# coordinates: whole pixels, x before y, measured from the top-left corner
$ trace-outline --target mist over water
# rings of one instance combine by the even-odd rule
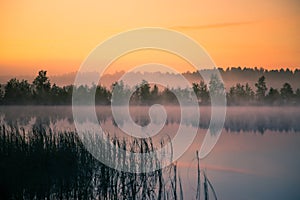
[[[300,199],[299,187],[300,179],[298,171],[300,167],[299,153],[300,149],[300,107],[228,107],[223,131],[221,136],[213,150],[200,164],[206,171],[220,199]],[[75,131],[72,115],[72,108],[68,106],[9,106],[0,108],[0,125],[22,127],[26,131],[37,125],[45,127],[53,132],[68,132]],[[200,123],[195,125],[192,115],[188,121],[181,122],[188,127],[198,129],[198,134],[191,146],[178,161],[178,169],[181,176],[185,194],[185,199],[194,199],[197,167],[195,152],[200,149],[210,121],[210,107],[200,107]],[[165,126],[158,134],[153,137],[154,146],[159,147],[159,141],[167,135],[172,138],[177,132],[180,121],[180,108],[175,106],[166,106],[167,120]],[[122,132],[115,124],[109,107],[99,106],[96,109],[98,120],[105,132],[123,138],[131,138]],[[147,125],[150,121],[148,113],[150,107],[130,107],[130,113],[133,121],[142,127]],[[86,106],[82,106],[83,113]]]
[[[300,125],[299,121],[300,117],[300,107],[253,106],[254,107],[240,106],[235,107],[233,106],[227,108],[226,118],[224,126],[224,129],[229,132],[258,132],[262,134],[268,130],[282,132],[290,131],[295,132],[300,132]],[[34,117],[38,123],[46,125],[58,123],[58,128],[63,128],[62,122],[71,127],[73,126],[72,106],[0,106],[0,114],[2,121],[9,123],[15,123],[17,122],[22,125],[27,125]],[[211,108],[208,106],[200,107],[200,124],[195,123],[197,120],[192,115],[182,123],[188,126],[205,129],[209,126],[211,114]],[[149,111],[150,107],[144,106],[131,106],[130,109],[131,119],[137,124],[141,126],[145,126],[150,122]],[[114,120],[109,106],[96,106],[96,113],[100,124],[109,127],[110,124],[114,124]],[[176,106],[166,106],[165,108],[167,115],[166,126],[179,124],[181,119],[180,107]],[[86,106],[81,106],[82,112],[84,114]],[[187,107],[187,109],[193,109],[193,107]],[[127,119],[121,117],[125,122]]]

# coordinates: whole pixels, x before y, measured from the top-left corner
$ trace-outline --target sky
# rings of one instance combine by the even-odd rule
[[[263,67],[269,69],[289,68],[294,69],[300,67],[300,2],[296,0],[201,0],[155,0],[149,1],[139,0],[115,1],[117,0],[106,1],[94,0],[86,1],[54,0],[50,1],[20,0],[0,0],[0,75],[33,75],[42,69],[47,70],[49,75],[57,75],[77,71],[84,60],[95,47],[113,35],[135,28],[146,27],[163,27],[181,32],[192,38],[205,48],[217,66],[225,68],[234,66],[249,67]],[[136,65],[154,62],[173,66],[177,70],[183,72],[194,69],[186,61],[169,53],[153,50],[134,52],[118,59],[111,65],[107,72],[112,74],[116,71],[127,70]]]

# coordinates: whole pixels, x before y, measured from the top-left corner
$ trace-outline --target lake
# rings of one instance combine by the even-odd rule
[[[219,199],[300,199],[300,176],[299,172],[300,166],[300,107],[228,107],[222,134],[210,154],[200,161],[201,170],[205,171]],[[0,125],[21,127],[26,131],[30,131],[32,127],[38,124],[48,128],[53,132],[74,132],[75,128],[73,121],[72,110],[71,106],[8,106],[0,108]],[[177,161],[178,173],[181,177],[184,199],[195,199],[197,187],[197,168],[196,151],[200,149],[204,137],[207,131],[211,116],[210,107],[200,107],[200,123],[194,123],[193,115],[186,121],[182,122],[183,125],[197,131],[197,135],[192,144]],[[167,135],[171,138],[175,136],[180,124],[180,108],[175,106],[169,106],[165,108],[167,115],[167,122],[157,135],[153,136],[153,145],[158,148],[162,139]],[[113,119],[110,107],[98,106],[96,110],[98,119],[104,131],[119,138],[132,137],[123,133]],[[150,121],[148,113],[149,107],[130,107],[130,113],[133,121],[144,128]],[[86,109],[83,105],[82,112]]]

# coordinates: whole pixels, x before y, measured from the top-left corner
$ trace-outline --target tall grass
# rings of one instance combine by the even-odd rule
[[[67,132],[54,132],[50,129],[40,124],[34,124],[32,128],[27,130],[14,124],[1,124],[0,129],[0,199],[102,199],[106,200],[115,199],[151,199],[163,200],[184,199],[184,193],[176,162],[162,169],[149,173],[129,173],[120,171],[110,168],[96,160],[85,148],[76,133],[71,131]],[[137,152],[145,152],[154,151],[151,139],[136,139],[131,141],[123,140],[108,136],[110,142],[122,149]],[[126,160],[124,155],[117,152],[115,148],[109,147],[102,156],[107,156],[116,163],[121,163],[132,168],[141,166],[136,166],[134,160]],[[198,164],[199,187],[200,187],[200,168]],[[148,165],[155,165],[144,160],[143,164]]]

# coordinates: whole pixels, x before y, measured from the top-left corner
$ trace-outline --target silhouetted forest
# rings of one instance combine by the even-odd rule
[[[11,79],[4,85],[0,86],[0,104],[5,105],[72,105],[72,94],[74,90],[83,97],[91,96],[95,92],[95,105],[111,105],[112,91],[120,97],[116,99],[114,103],[119,104],[124,104],[123,100],[134,91],[130,99],[130,103],[137,105],[150,105],[155,103],[172,104],[179,104],[175,94],[182,96],[185,104],[189,104],[192,100],[191,89],[185,88],[162,88],[156,85],[150,85],[147,81],[143,81],[138,85],[133,88],[125,85],[122,81],[113,83],[109,89],[100,85],[94,85],[90,87],[84,85],[77,87],[72,85],[60,87],[55,84],[51,84],[47,72],[42,70],[38,74],[31,84],[26,80],[19,80],[15,78]],[[226,95],[228,105],[300,105],[300,88],[294,89],[288,82],[284,83],[281,88],[268,87],[267,80],[264,75],[258,78],[253,88],[247,83],[243,84],[239,83],[227,89],[217,76],[213,75],[207,85],[202,81],[193,83],[193,90],[197,97],[200,105],[209,105],[211,96]],[[298,70],[293,73],[299,73]],[[273,73],[271,71],[267,73]]]
[[[268,83],[269,87],[277,88],[281,88],[284,83],[287,82],[295,88],[300,88],[300,69],[292,70],[288,68],[284,69],[282,68],[278,70],[277,69],[269,70],[262,68],[233,67],[231,67],[226,69],[218,68],[224,82],[225,86],[227,89],[239,83],[244,84],[244,86],[247,82],[249,86],[253,88],[255,87],[255,84],[260,77],[264,76]],[[201,70],[198,72],[187,72],[182,74],[191,82],[196,82],[201,79],[200,74],[204,73],[209,70]]]

